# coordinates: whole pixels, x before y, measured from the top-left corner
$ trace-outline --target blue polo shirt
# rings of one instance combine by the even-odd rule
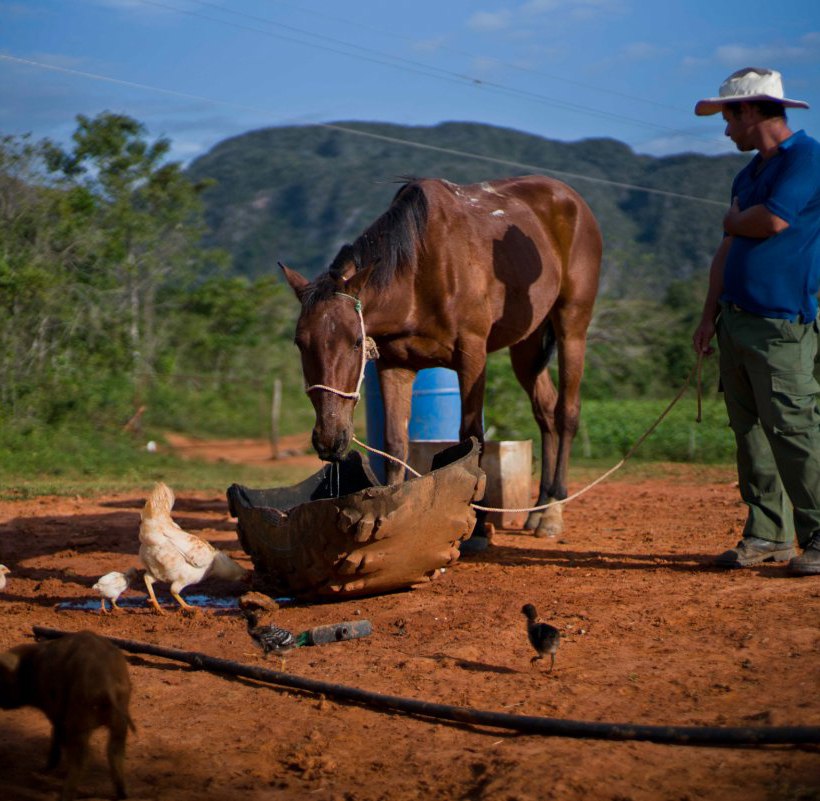
[[[800,130],[779,145],[778,152],[764,163],[758,153],[734,179],[731,197],[737,197],[740,211],[760,203],[790,226],[774,236],[762,239],[735,236],[724,269],[723,301],[733,303],[748,311],[764,316],[809,322],[815,319],[818,307],[816,296],[820,279],[820,143]]]

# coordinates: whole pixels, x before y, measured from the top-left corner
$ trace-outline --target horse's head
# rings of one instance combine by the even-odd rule
[[[295,342],[300,352],[306,386],[316,414],[316,422],[312,436],[312,443],[320,458],[327,461],[341,461],[350,443],[353,432],[352,416],[359,390],[365,355],[365,335],[357,299],[370,274],[370,268],[346,277],[326,274],[312,284],[299,273],[280,264],[287,280],[303,306],[296,327]]]

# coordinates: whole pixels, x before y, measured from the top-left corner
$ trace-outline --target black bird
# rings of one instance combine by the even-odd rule
[[[535,607],[531,604],[527,604],[522,607],[522,613],[527,617],[527,629],[529,641],[538,654],[530,660],[532,664],[549,654],[551,658],[550,668],[548,672],[552,671],[557,651],[560,643],[560,634],[557,628],[547,623],[539,622]]]
[[[284,655],[295,648],[305,644],[301,641],[301,635],[296,638],[288,630],[272,625],[260,625],[254,612],[246,609],[242,611],[246,619],[248,633],[254,642],[262,651],[266,657],[270,654],[275,654],[282,657],[282,667],[284,670]]]

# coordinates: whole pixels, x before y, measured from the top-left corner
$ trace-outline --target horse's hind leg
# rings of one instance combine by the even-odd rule
[[[590,319],[592,304],[574,304],[557,304],[551,316],[555,329],[558,352],[558,392],[555,408],[555,426],[558,441],[553,477],[548,492],[549,497],[557,499],[567,498],[567,474],[571,446],[579,424],[581,405],[581,382],[584,369],[586,342],[586,332]]]
[[[543,331],[538,331],[509,349],[512,366],[517,379],[530,398],[533,414],[541,433],[541,474],[536,506],[545,504],[552,499],[551,490],[553,483],[559,441],[555,424],[555,411],[558,396],[544,361]],[[554,505],[543,511],[531,512],[525,524],[526,529],[535,530],[539,536],[555,536],[562,530],[561,505]]]

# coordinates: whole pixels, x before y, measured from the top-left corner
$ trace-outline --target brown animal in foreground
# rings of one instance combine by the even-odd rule
[[[68,768],[60,799],[64,801],[74,801],[87,756],[89,739],[93,730],[106,725],[110,732],[107,751],[111,776],[117,800],[126,798],[123,766],[128,726],[135,731],[129,712],[131,685],[125,658],[114,645],[90,631],[82,631],[48,642],[16,646],[0,655],[0,708],[5,709],[33,706],[44,712],[53,725],[51,742],[46,770],[57,768],[63,749],[67,756]]]

